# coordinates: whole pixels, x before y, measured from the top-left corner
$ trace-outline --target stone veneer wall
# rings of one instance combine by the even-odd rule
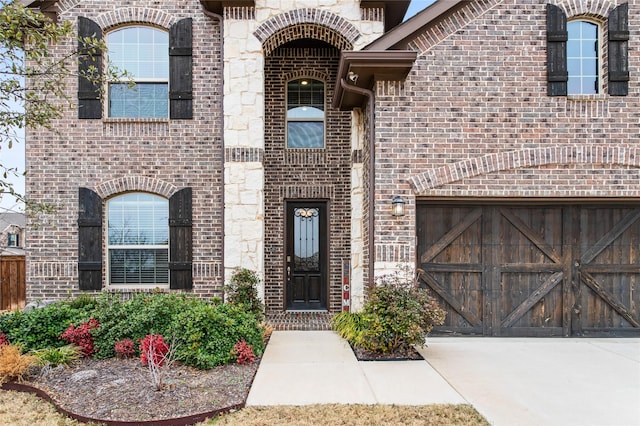
[[[415,38],[409,45],[420,53],[415,65],[405,82],[378,84],[376,89],[377,139],[376,261],[381,269],[406,258],[415,260],[415,199],[437,197],[446,201],[464,198],[481,199],[640,199],[640,144],[639,59],[640,5],[629,2],[630,39],[629,44],[629,96],[613,97],[607,94],[606,42],[604,46],[601,75],[604,89],[599,95],[547,97],[546,64],[546,1],[480,0],[469,3],[461,10]],[[554,1],[566,10],[570,19],[575,13],[595,17],[604,22],[602,39],[606,41],[606,17],[611,9],[624,1],[605,0],[584,2]],[[402,218],[390,218],[390,199],[398,193],[407,201],[407,215]]]
[[[27,300],[64,298],[78,294],[77,250],[78,187],[92,188],[105,197],[128,191],[149,191],[166,196],[183,187],[193,187],[193,292],[204,297],[220,296],[222,281],[222,171],[223,165],[220,122],[221,115],[220,26],[218,22],[204,15],[199,0],[159,1],[143,0],[133,2],[125,0],[60,1],[60,20],[76,22],[78,15],[97,21],[106,30],[130,23],[147,24],[166,29],[178,19],[193,17],[193,75],[194,111],[192,120],[143,120],[101,119],[79,120],[75,103],[65,109],[64,116],[53,123],[57,133],[39,129],[28,129],[26,146],[27,192],[30,198],[57,206],[55,213],[28,220],[27,248]],[[67,95],[73,100],[78,90],[75,77],[67,80]],[[75,42],[54,48],[61,54],[67,49],[75,49]]]

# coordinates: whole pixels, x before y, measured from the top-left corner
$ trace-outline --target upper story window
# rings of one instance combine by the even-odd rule
[[[598,25],[592,22],[581,20],[568,22],[567,27],[568,36],[567,47],[568,94],[596,94],[600,92],[599,85],[599,31]]]
[[[287,148],[324,148],[324,135],[325,103],[324,83],[317,80],[306,78],[302,78],[290,81],[287,85],[287,111],[286,115],[287,127]]]
[[[167,118],[169,114],[169,38],[167,32],[150,27],[126,27],[111,32],[106,36],[110,62],[119,69],[127,71],[129,77],[136,83],[133,87],[126,81],[111,81],[108,85],[108,116],[113,117]]]
[[[107,202],[107,247],[109,278],[109,285],[142,285],[169,286],[169,204],[167,199],[159,196],[147,193],[128,193],[113,198]]]
[[[611,10],[606,18],[601,16],[602,24],[578,18],[567,23],[567,15],[561,7],[548,3],[547,8],[546,44],[547,52],[547,92],[548,96],[587,95],[599,94],[604,91],[611,96],[627,96],[629,83],[629,22],[628,3],[623,3]],[[601,46],[606,43],[606,55],[601,54]],[[609,73],[601,72],[605,67]],[[600,40],[606,33],[606,39]],[[601,30],[606,27],[606,32]]]
[[[8,236],[8,244],[6,244],[10,247],[19,247],[20,242],[19,239],[19,234],[17,233],[9,233]]]

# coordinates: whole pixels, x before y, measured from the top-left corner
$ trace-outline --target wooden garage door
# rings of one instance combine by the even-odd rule
[[[640,299],[635,284],[640,281],[640,209],[636,206],[587,206],[439,205],[420,203],[417,212],[418,246],[417,259],[422,282],[438,296],[448,311],[446,323],[435,331],[440,333],[471,334],[494,336],[547,336],[640,334]]]

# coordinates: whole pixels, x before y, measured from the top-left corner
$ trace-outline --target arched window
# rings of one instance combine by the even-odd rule
[[[167,199],[159,196],[147,193],[128,193],[110,199],[107,203],[107,219],[108,233],[107,244],[109,285],[140,285],[169,286],[169,204]]]
[[[116,117],[169,118],[169,38],[167,32],[150,27],[125,27],[108,33],[107,38],[108,53],[110,62],[119,70],[124,70],[136,84],[131,88],[128,79],[110,82],[108,89],[108,116]]]
[[[568,94],[596,94],[600,92],[598,75],[599,73],[599,43],[598,34],[599,26],[595,23],[583,20],[577,20],[568,22],[567,27],[568,36],[567,48]]]
[[[324,135],[325,101],[324,83],[317,80],[306,78],[302,78],[288,82],[287,87],[287,111],[286,115],[287,125],[287,148],[324,148]]]

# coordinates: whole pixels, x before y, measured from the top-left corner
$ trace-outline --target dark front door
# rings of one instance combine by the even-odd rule
[[[327,289],[326,282],[327,269],[326,260],[327,235],[326,212],[326,203],[320,202],[287,202],[286,219],[287,233],[285,273],[286,277],[286,310],[326,310]]]

